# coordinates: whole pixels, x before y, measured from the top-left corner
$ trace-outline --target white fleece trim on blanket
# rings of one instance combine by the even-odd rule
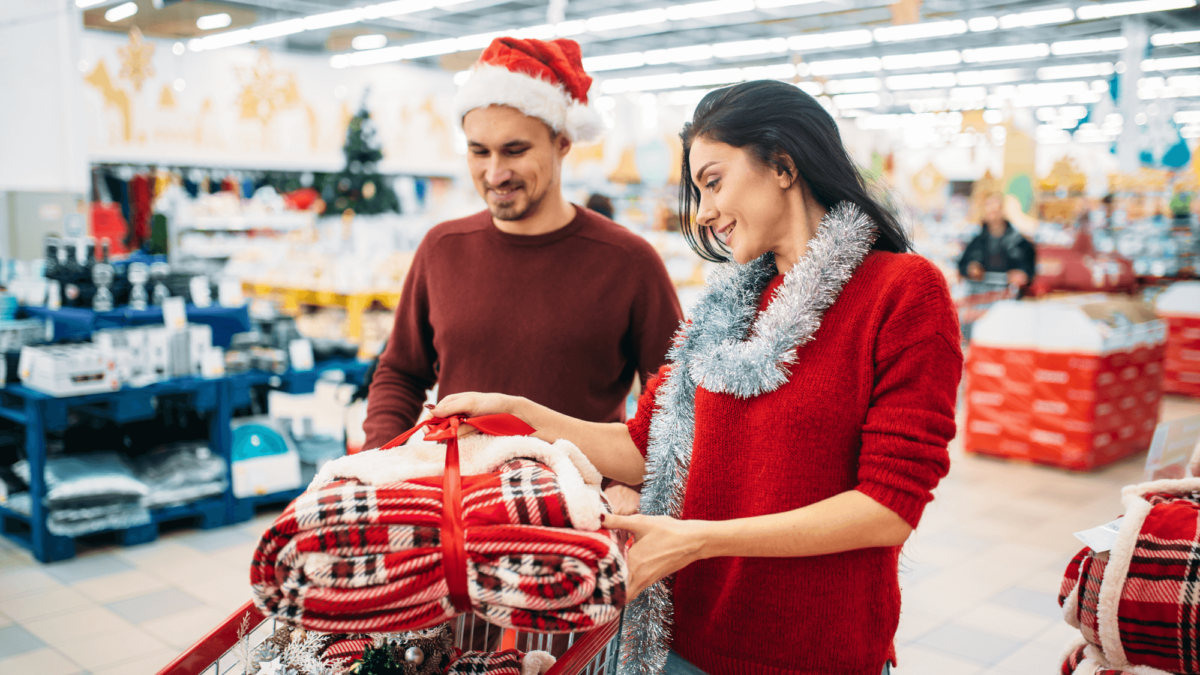
[[[579,449],[569,441],[561,439],[551,444],[536,438],[515,436],[495,437],[481,434],[459,438],[460,472],[464,476],[492,473],[509,461],[519,458],[526,458],[543,464],[556,474],[565,499],[568,513],[576,529],[595,532],[600,529],[600,515],[608,511],[603,505],[600,487],[602,476]],[[354,479],[366,484],[382,486],[410,479],[443,475],[446,449],[443,444],[427,441],[411,441],[405,445],[385,450],[372,450],[342,457],[326,463],[314,478],[309,489],[340,479]]]
[[[1082,629],[1078,617],[1079,594],[1081,591],[1082,573],[1066,597],[1062,606],[1063,617],[1066,623],[1077,629]]]
[[[548,671],[556,662],[556,658],[546,651],[537,650],[526,653],[522,660],[522,675],[542,675]]]
[[[1118,669],[1136,675],[1175,675],[1166,671],[1143,665],[1135,665],[1118,666],[1110,662],[1096,645],[1086,644],[1084,651],[1084,658],[1071,675],[1094,675],[1100,668],[1111,669]],[[1065,654],[1062,660],[1064,663],[1066,658],[1074,649],[1073,645]]]

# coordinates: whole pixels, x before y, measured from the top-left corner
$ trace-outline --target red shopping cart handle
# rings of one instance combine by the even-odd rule
[[[242,624],[248,618],[246,629],[247,634],[264,621],[266,617],[248,600],[244,605],[228,617],[214,629],[168,665],[159,671],[158,675],[198,675],[210,667],[231,648],[237,643]]]

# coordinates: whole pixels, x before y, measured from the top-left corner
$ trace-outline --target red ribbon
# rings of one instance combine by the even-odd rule
[[[463,414],[445,418],[430,418],[384,445],[379,450],[387,450],[404,444],[420,429],[428,427],[424,440],[430,441],[445,441],[447,448],[443,487],[443,510],[441,536],[443,552],[443,569],[447,582],[451,603],[457,612],[468,612],[471,608],[468,589],[467,563],[462,512],[462,496],[458,439],[460,425],[465,424],[491,436],[529,436],[537,431],[515,416],[508,414],[497,414],[470,418]]]

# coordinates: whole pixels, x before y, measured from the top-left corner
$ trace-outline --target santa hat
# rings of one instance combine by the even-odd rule
[[[564,39],[549,41],[503,37],[494,40],[475,65],[469,79],[459,90],[454,102],[455,113],[460,120],[473,109],[495,105],[507,106],[544,121],[556,132],[565,133],[572,141],[585,142],[598,139],[604,129],[599,113],[588,104],[588,93],[593,79],[583,70],[580,47],[575,41]]]

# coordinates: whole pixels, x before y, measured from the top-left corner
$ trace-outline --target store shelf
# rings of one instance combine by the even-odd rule
[[[96,330],[147,325],[161,325],[163,321],[162,307],[152,306],[144,310],[132,310],[127,307],[105,312],[99,312],[85,308],[65,308],[54,310],[43,307],[24,306],[18,311],[28,316],[51,320],[54,324],[54,340],[59,341],[73,339],[88,339]],[[213,330],[213,344],[224,348],[229,346],[233,334],[250,330],[249,312],[247,307],[227,307],[213,306],[203,308],[188,304],[186,310],[188,322],[209,325]]]
[[[195,216],[179,220],[176,224],[180,231],[243,232],[248,231],[286,231],[314,227],[316,222],[315,214],[311,212],[284,212],[280,213],[239,215],[231,216]]]
[[[399,305],[400,291],[367,291],[351,293],[277,286],[251,282],[243,283],[244,292],[249,296],[270,299],[280,303],[282,311],[289,314],[298,314],[303,306],[333,307],[347,309],[347,338],[356,341],[362,339],[362,314],[377,302],[392,311]]]

